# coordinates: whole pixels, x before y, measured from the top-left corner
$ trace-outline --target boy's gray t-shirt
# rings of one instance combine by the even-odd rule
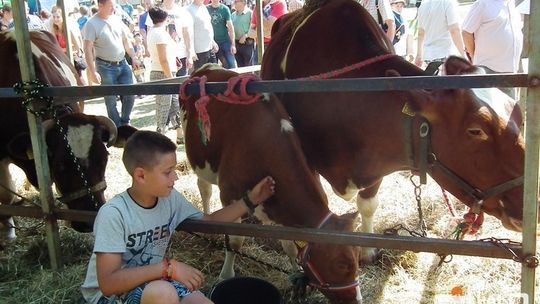
[[[93,252],[89,262],[85,281],[81,287],[82,295],[88,303],[97,303],[102,294],[98,286],[96,270],[96,252],[109,253],[122,253],[122,268],[137,267],[161,262],[165,254],[171,236],[177,226],[186,219],[199,219],[203,217],[203,213],[197,209],[179,192],[173,189],[170,195],[164,198],[159,198],[157,204],[152,208],[146,209],[138,205],[130,196],[126,190],[114,197],[107,203],[101,207],[95,220],[94,226],[95,242]]]

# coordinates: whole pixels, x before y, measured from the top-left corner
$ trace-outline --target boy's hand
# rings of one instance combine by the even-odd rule
[[[274,194],[275,190],[275,182],[273,178],[269,176],[264,178],[249,192],[248,197],[254,204],[258,205],[265,201]]]
[[[175,260],[171,260],[171,263],[176,263],[173,266],[173,272],[171,278],[176,281],[181,283],[187,287],[191,291],[198,290],[202,285],[204,280],[204,276],[201,271],[191,266],[181,262]]]

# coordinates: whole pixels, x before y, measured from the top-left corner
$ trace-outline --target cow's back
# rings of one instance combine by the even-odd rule
[[[30,34],[33,57],[36,75],[37,79],[43,83],[52,86],[69,86],[78,84],[78,79],[75,71],[71,65],[67,57],[58,45],[54,36],[47,32],[31,31]],[[1,130],[0,135],[0,159],[7,155],[6,144],[13,139],[14,136],[24,132],[28,132],[27,114],[22,104],[22,99],[9,99],[0,97],[1,108],[0,127]],[[21,76],[17,49],[14,32],[2,32],[0,35],[0,65],[3,71],[0,75],[0,87],[12,87],[21,81]],[[78,110],[74,103],[72,109]]]

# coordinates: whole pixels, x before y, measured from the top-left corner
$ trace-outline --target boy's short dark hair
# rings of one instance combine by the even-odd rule
[[[168,13],[160,7],[154,6],[148,10],[148,15],[151,19],[154,24],[156,24],[165,21],[168,15]]]
[[[129,174],[133,174],[133,171],[138,167],[147,169],[151,169],[158,164],[161,155],[171,153],[175,153],[177,146],[167,137],[159,133],[151,131],[137,131],[131,136],[130,136],[125,145],[122,160],[126,169]]]

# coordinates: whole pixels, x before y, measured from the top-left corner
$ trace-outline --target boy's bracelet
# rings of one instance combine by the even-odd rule
[[[170,278],[169,274],[170,262],[168,258],[166,257],[164,257],[162,261],[162,279],[165,280],[169,280]]]
[[[177,261],[175,259],[171,259],[169,262],[168,272],[168,276],[169,280],[173,280],[176,276],[176,271]]]
[[[250,213],[254,212],[254,211],[257,206],[250,200],[248,195],[249,193],[249,191],[245,193],[242,199],[244,203],[248,208],[250,212]]]

